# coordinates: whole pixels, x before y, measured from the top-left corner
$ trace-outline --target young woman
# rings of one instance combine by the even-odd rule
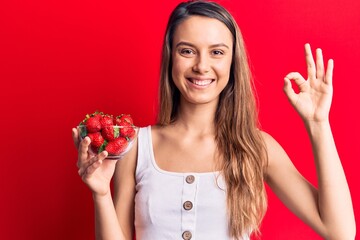
[[[249,239],[251,234],[259,232],[259,225],[265,213],[267,205],[264,181],[268,184],[286,206],[325,239],[355,239],[355,223],[349,189],[334,142],[328,118],[332,95],[332,81],[333,61],[329,60],[325,69],[321,50],[317,49],[314,61],[309,44],[305,44],[305,56],[308,69],[307,81],[298,73],[290,73],[285,77],[284,92],[304,122],[312,143],[318,178],[318,189],[314,188],[296,169],[283,149],[271,136],[258,129],[256,108],[252,89],[251,76],[241,33],[232,16],[221,6],[213,2],[192,1],[179,4],[170,16],[163,45],[160,91],[160,107],[158,125],[139,129],[137,143],[121,161],[105,160],[107,155],[105,151],[96,156],[88,155],[89,137],[78,143],[78,131],[73,128],[73,139],[79,149],[78,164],[80,176],[93,192],[96,216],[96,239],[133,239],[135,231],[137,239],[196,239],[200,240],[219,239]],[[300,93],[295,93],[291,86],[291,79],[300,87]],[[111,178],[114,182],[113,198],[110,189]]]

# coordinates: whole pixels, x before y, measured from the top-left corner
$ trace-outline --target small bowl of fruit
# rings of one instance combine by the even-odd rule
[[[87,114],[84,120],[80,123],[78,127],[80,140],[84,139],[87,135],[91,141],[89,148],[89,152],[95,155],[100,153],[105,150],[109,153],[106,159],[112,159],[116,160],[120,159],[130,150],[137,135],[139,128],[133,124],[133,120],[129,114],[122,114],[118,116],[114,117],[113,115],[105,114],[101,112],[96,112],[92,114]]]

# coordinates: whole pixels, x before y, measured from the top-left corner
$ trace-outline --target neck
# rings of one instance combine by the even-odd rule
[[[218,102],[214,101],[210,103],[200,104],[193,104],[185,101],[181,98],[177,119],[174,124],[179,127],[186,131],[190,131],[196,134],[214,134],[214,127],[215,127],[214,123],[216,110]]]

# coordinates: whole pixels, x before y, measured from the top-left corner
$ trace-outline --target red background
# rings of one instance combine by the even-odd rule
[[[131,113],[137,125],[144,126],[155,123],[157,88],[161,43],[167,19],[172,9],[180,1],[92,1],[38,1],[2,1],[0,8],[0,43],[1,115],[0,119],[1,141],[0,187],[1,191],[0,214],[0,239],[94,239],[92,198],[90,192],[77,175],[76,152],[71,139],[71,129],[88,113],[98,110],[114,114]],[[356,217],[360,214],[358,160],[360,155],[358,113],[358,108],[360,33],[360,0],[339,0],[316,1],[308,0],[236,1],[224,0],[220,1],[236,18],[246,41],[256,82],[260,104],[260,115],[262,126],[282,144],[300,171],[316,185],[315,171],[309,141],[302,123],[282,92],[283,78],[289,71],[299,71],[304,75],[306,69],[303,56],[303,45],[309,41],[313,48],[321,47],[326,58],[335,58],[334,85],[335,89],[331,117],[333,131],[351,190]],[[269,209],[263,224],[263,239],[320,239],[316,234],[289,212],[269,190]]]

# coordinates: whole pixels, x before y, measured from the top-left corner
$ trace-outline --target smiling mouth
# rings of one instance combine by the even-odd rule
[[[187,80],[194,84],[198,86],[207,86],[211,84],[214,80],[215,79],[201,79],[187,78]]]

